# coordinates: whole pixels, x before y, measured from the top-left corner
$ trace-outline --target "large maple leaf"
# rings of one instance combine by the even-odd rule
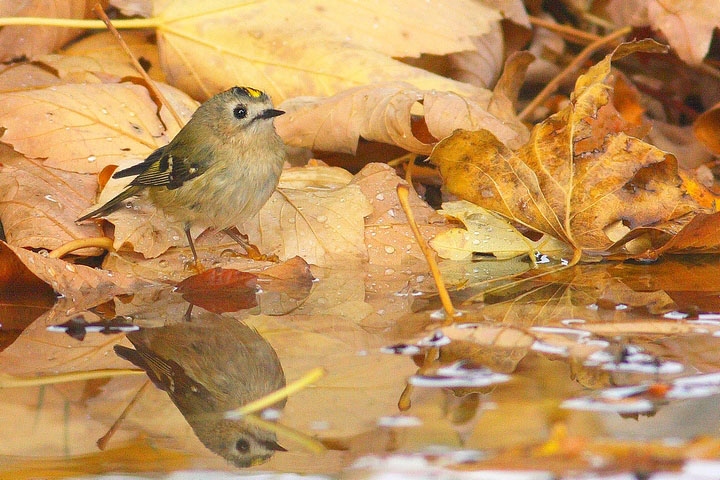
[[[569,103],[565,108],[534,127],[529,142],[516,151],[512,151],[487,130],[459,131],[438,143],[431,156],[431,161],[439,167],[448,189],[458,196],[540,232],[547,233],[569,244],[575,252],[573,262],[577,262],[582,254],[601,255],[614,251],[651,227],[660,232],[668,231],[662,226],[670,223],[682,226],[703,208],[685,191],[674,156],[633,136],[633,127],[624,121],[612,104],[613,84],[610,61],[637,51],[656,52],[662,47],[650,40],[623,45],[579,77]],[[651,235],[646,249],[659,248],[653,241],[668,241],[660,235]],[[633,245],[625,254],[638,254],[637,245]]]

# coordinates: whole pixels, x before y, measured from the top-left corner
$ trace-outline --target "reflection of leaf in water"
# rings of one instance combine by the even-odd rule
[[[145,329],[126,335],[137,350],[118,345],[114,348],[119,355],[145,370],[155,385],[166,391],[193,429],[200,440],[211,450],[221,455],[239,466],[244,467],[264,462],[276,451],[283,450],[277,443],[275,433],[269,432],[243,421],[225,420],[224,412],[238,407],[285,386],[285,377],[277,355],[268,342],[253,329],[234,319],[204,312],[194,314],[189,322],[178,323],[163,327]],[[285,403],[284,399],[274,406],[282,409]]]

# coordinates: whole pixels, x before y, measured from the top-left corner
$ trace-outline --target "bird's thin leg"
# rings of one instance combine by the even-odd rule
[[[194,244],[190,230],[190,224],[186,222],[184,229],[190,248],[192,252],[195,264],[196,267],[200,268],[200,264],[199,260]]]

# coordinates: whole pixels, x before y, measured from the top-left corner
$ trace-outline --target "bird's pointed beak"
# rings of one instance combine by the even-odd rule
[[[262,112],[259,116],[259,118],[267,119],[271,118],[276,117],[285,113],[284,111],[275,109],[267,109]]]
[[[264,441],[264,446],[269,450],[276,451],[285,452],[289,451],[288,450],[280,445],[275,441],[266,441],[265,443]]]

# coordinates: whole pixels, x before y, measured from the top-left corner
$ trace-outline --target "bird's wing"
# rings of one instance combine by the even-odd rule
[[[205,149],[188,150],[193,154],[185,156],[174,155],[171,151],[178,151],[178,149],[170,149],[170,144],[157,150],[140,163],[115,173],[112,178],[119,178],[138,175],[129,185],[141,187],[156,186],[165,186],[169,189],[174,189],[182,186],[184,182],[203,174],[210,163],[209,150]]]

